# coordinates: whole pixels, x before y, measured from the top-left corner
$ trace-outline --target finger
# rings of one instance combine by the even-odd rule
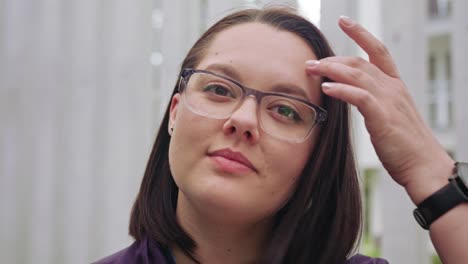
[[[380,108],[376,98],[368,91],[357,87],[341,83],[326,82],[322,84],[322,89],[324,93],[330,96],[340,100],[344,101],[353,105],[357,107],[360,113],[367,119],[373,115],[379,116]],[[372,120],[368,120],[369,123]]]
[[[340,63],[356,69],[360,69],[365,72],[372,76],[377,76],[378,74],[382,74],[382,71],[373,64],[369,63],[367,60],[360,57],[355,57],[337,56],[333,56],[331,57],[327,57],[320,60],[320,62]]]
[[[395,77],[399,77],[399,73],[391,55],[385,45],[363,27],[349,18],[344,16],[342,16],[339,21],[339,25],[343,31],[361,47],[369,56],[369,61],[380,69],[385,73],[390,76]]]
[[[309,74],[317,75],[327,77],[335,82],[342,83],[362,88],[367,89],[374,92],[376,86],[374,78],[370,75],[364,71],[360,69],[351,67],[341,63],[337,63],[325,61],[307,61],[306,64],[307,64],[306,71]]]

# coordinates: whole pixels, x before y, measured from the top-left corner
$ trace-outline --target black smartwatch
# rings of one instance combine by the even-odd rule
[[[413,214],[417,221],[426,231],[434,221],[448,211],[461,203],[468,203],[468,163],[458,162],[455,165],[455,174],[450,177],[448,184],[421,202],[413,212]]]

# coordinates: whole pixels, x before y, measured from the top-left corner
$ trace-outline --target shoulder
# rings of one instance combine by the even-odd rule
[[[128,252],[130,247],[125,248],[113,254],[103,258],[95,262],[92,262],[92,264],[113,264],[124,263],[124,255]]]
[[[373,258],[369,257],[359,254],[357,254],[350,258],[346,263],[347,264],[388,264],[388,261],[378,258]]]
[[[159,264],[166,264],[170,263],[164,253],[164,251],[156,242],[146,239],[142,239],[144,240],[135,241],[132,245],[104,258],[92,263],[95,264],[128,264],[135,263],[148,264],[152,263]]]

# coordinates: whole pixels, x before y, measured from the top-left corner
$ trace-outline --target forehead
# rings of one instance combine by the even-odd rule
[[[197,68],[202,69],[210,68],[210,65],[225,65],[234,70],[237,76],[230,76],[235,78],[246,85],[259,90],[265,90],[265,87],[270,87],[282,83],[291,84],[300,87],[305,90],[307,96],[311,101],[315,101],[319,100],[320,94],[319,83],[321,79],[317,76],[308,76],[305,71],[305,61],[309,59],[317,59],[312,50],[302,38],[290,32],[276,29],[271,26],[259,23],[246,23],[231,27],[217,34],[209,46],[204,55]]]

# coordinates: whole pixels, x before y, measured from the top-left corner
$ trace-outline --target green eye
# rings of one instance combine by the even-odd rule
[[[290,116],[293,115],[293,110],[291,108],[283,106],[279,106],[281,107],[278,107],[278,113],[280,113],[280,114],[288,117],[292,117]]]
[[[220,96],[230,97],[234,98],[235,97],[233,93],[227,88],[223,86],[219,85],[209,85],[205,87],[204,87],[203,91],[206,92],[214,94]]]
[[[295,110],[290,107],[284,105],[280,105],[273,108],[278,114],[292,120],[297,121],[301,121],[301,119],[299,115]]]

